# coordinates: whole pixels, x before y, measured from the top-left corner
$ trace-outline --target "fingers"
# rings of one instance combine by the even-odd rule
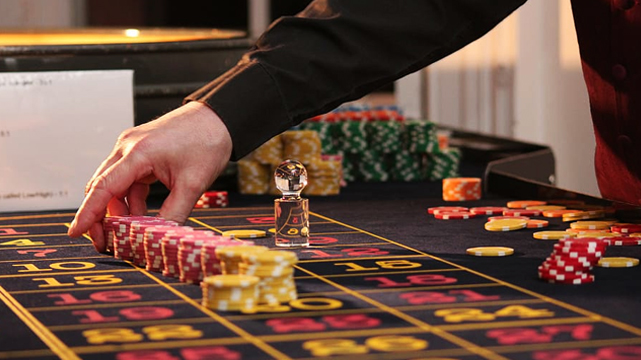
[[[104,234],[101,222],[96,222],[90,227],[89,234],[92,240],[94,248],[99,252],[105,252],[106,248],[106,239],[104,238]]]
[[[165,219],[175,221],[181,224],[185,222],[192,210],[194,205],[202,193],[202,191],[190,189],[183,187],[177,187],[173,189],[165,200],[159,212],[159,216]]]
[[[127,196],[127,202],[130,214],[135,215],[145,215],[147,212],[147,206],[146,201],[149,191],[149,185],[144,183],[136,182],[129,187],[129,192]]]
[[[72,237],[78,237],[90,229],[94,224],[104,217],[105,210],[112,200],[126,193],[128,189],[137,179],[145,176],[147,174],[140,174],[141,167],[136,165],[132,157],[123,157],[95,179],[76,215],[68,231],[68,235]]]

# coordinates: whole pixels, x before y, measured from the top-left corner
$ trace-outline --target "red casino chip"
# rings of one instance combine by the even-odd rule
[[[538,269],[539,277],[551,277],[559,275],[563,275],[571,278],[574,277],[588,277],[590,274],[589,269],[576,270],[572,270],[568,271],[565,267],[553,267],[541,265]]]
[[[144,246],[144,240],[145,230],[150,227],[157,226],[178,226],[178,223],[160,218],[156,217],[146,218],[134,220],[130,223],[130,230],[129,239],[133,255],[133,263],[139,266],[146,266],[146,258],[147,258]]]
[[[554,255],[555,254],[551,254],[548,258],[546,258],[545,262],[552,265],[553,264],[557,266],[564,266],[585,267],[591,267],[594,265],[592,262],[577,258],[572,258]]]
[[[468,211],[476,215],[495,215],[502,214],[502,212],[508,209],[504,207],[474,207],[472,208]]]
[[[620,233],[625,234],[639,232],[641,232],[641,224],[616,224],[611,226],[611,231]]]
[[[587,277],[582,275],[574,277],[575,276],[558,275],[552,276],[554,275],[540,275],[540,278],[550,283],[569,284],[585,284],[594,283],[595,279],[594,275],[588,273]]]
[[[458,212],[440,212],[433,214],[436,219],[444,220],[463,219],[469,219],[475,217],[476,215],[470,212],[467,212],[462,211]]]
[[[469,209],[466,207],[446,206],[441,206],[439,207],[434,207],[428,208],[428,213],[431,214],[435,214],[443,212],[469,212]]]
[[[173,231],[178,226],[170,225],[161,225],[157,226],[149,226],[145,228],[143,239],[143,247],[145,255],[146,270],[156,272],[162,272],[164,268],[164,258],[162,252],[162,245],[161,241],[167,233]]]
[[[195,208],[216,208],[227,207],[229,204],[228,195],[227,191],[208,191],[203,193],[195,205]]]
[[[134,254],[131,246],[130,235],[130,226],[133,221],[157,219],[156,217],[148,216],[136,216],[127,215],[123,216],[111,216],[116,219],[111,222],[113,233],[113,247],[114,257],[129,261],[134,261]]]
[[[518,209],[510,209],[503,211],[503,216],[523,216],[527,217],[534,216],[541,216],[542,211],[538,210]]]
[[[608,238],[606,238],[602,239],[609,245],[614,246],[634,246],[641,245],[641,237],[612,237]]]
[[[561,265],[557,262],[551,261],[545,261],[541,264],[539,268],[544,268],[550,270],[565,272],[571,272],[575,273],[580,272],[587,272],[592,269],[592,266],[574,265]]]
[[[562,244],[565,246],[578,246],[593,247],[597,247],[607,245],[605,239],[585,237],[583,238],[571,238],[563,239],[559,240],[558,244]]]

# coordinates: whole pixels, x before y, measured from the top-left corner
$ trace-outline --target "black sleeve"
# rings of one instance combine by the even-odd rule
[[[344,102],[357,99],[381,86],[422,68],[452,53],[482,36],[527,0],[315,0],[297,16],[282,18],[274,22],[236,66],[218,78],[187,97],[185,101],[202,101],[216,111],[228,128],[234,144],[232,160],[239,159],[275,135],[286,130],[308,118],[331,110]]]

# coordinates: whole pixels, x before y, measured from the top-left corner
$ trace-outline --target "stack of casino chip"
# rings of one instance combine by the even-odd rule
[[[317,132],[321,140],[321,152],[323,153],[334,154],[338,152],[335,139],[333,135],[333,119],[331,123],[327,121],[314,120],[312,119],[304,124],[300,129],[315,131]]]
[[[273,174],[284,159],[294,159],[300,161],[306,166],[308,173],[308,184],[302,193],[308,195],[335,195],[339,193],[341,184],[343,180],[342,155],[340,161],[323,159],[321,152],[321,141],[318,133],[312,130],[290,130],[272,139],[238,162],[238,178],[239,192],[243,194],[268,194],[280,196],[281,192],[277,189]]]
[[[283,145],[283,159],[295,159],[304,164],[308,164],[317,160],[320,159],[321,151],[322,150],[320,137],[316,131],[306,130],[301,130],[297,131],[287,131],[281,134],[281,137]]]
[[[481,178],[447,178],[442,180],[442,196],[444,201],[461,201],[480,200],[482,195]]]
[[[282,140],[280,134],[272,138],[256,149],[251,153],[251,159],[261,164],[277,164],[282,162],[284,149]]]
[[[401,149],[400,151],[394,154],[391,163],[390,173],[391,173],[394,180],[408,182],[421,180],[423,177],[423,158],[421,154],[412,153],[405,149]]]
[[[179,280],[186,283],[199,284],[203,277],[201,261],[202,261],[202,255],[203,245],[207,242],[213,242],[218,240],[221,238],[212,231],[199,230],[188,233],[181,236],[178,246],[178,251],[177,256],[179,272]]]
[[[243,254],[264,252],[269,250],[264,246],[239,245],[241,246],[233,246],[217,247],[215,250],[215,254],[221,265],[221,270],[223,274],[231,275],[240,273],[239,266],[242,261]]]
[[[430,153],[426,155],[425,173],[424,178],[431,181],[438,180],[450,177],[457,177],[461,157],[461,153],[460,149],[451,147],[441,151]]]
[[[131,261],[134,260],[134,253],[131,245],[130,236],[130,227],[132,222],[136,220],[154,220],[158,218],[150,216],[136,216],[126,215],[124,216],[111,216],[105,218],[104,222],[111,224],[111,228],[113,232],[113,247],[114,257],[119,259]]]
[[[162,249],[162,240],[166,235],[168,233],[172,233],[178,231],[184,232],[194,230],[190,227],[172,225],[160,225],[146,224],[144,228],[143,245],[145,256],[146,271],[161,272],[165,269],[164,262],[164,257]]]
[[[239,265],[240,274],[256,276],[260,278],[259,287],[259,303],[273,305],[284,303],[297,299],[297,293],[293,275],[294,271],[293,266],[298,260],[296,253],[289,251],[281,251],[269,250],[271,251],[249,252],[242,253],[242,261]]]
[[[369,146],[367,139],[367,135],[365,122],[357,121],[346,121],[338,123],[335,135],[337,138],[337,148],[344,153],[361,154],[367,150]]]
[[[560,239],[554,246],[554,250],[538,269],[539,278],[551,283],[576,284],[584,284],[594,282],[595,278],[590,269],[597,264],[604,254],[608,244],[604,240],[596,238],[568,238],[566,239]]]
[[[218,208],[227,207],[229,204],[228,195],[227,191],[208,191],[203,193],[196,203],[195,208]]]
[[[214,275],[219,275],[223,273],[221,261],[216,254],[216,249],[221,247],[238,246],[254,246],[254,241],[236,240],[228,237],[222,236],[210,242],[205,242],[202,247],[201,254],[201,268],[203,277]]]
[[[348,182],[359,180],[380,182],[392,180],[401,181],[439,180],[449,177],[457,177],[461,155],[460,149],[449,147],[450,130],[438,130],[435,123],[424,120],[406,120],[396,107],[385,107],[371,108],[365,105],[349,104],[323,115],[318,116],[302,123],[298,128],[318,131],[321,140],[323,152],[329,154],[343,154],[343,179]]]
[[[395,153],[401,150],[402,146],[402,142],[399,139],[402,132],[402,123],[397,121],[371,121],[366,123],[366,127],[369,147],[370,149],[384,154]]]
[[[137,219],[130,222],[130,229],[129,238],[133,259],[133,263],[138,266],[146,266],[146,253],[144,245],[145,235],[145,230],[150,227],[159,226],[179,226],[176,222],[166,220],[159,218],[143,218],[141,219]],[[158,255],[162,258],[159,250]],[[155,235],[161,237],[160,235]]]
[[[258,289],[259,278],[255,276],[234,274],[235,275],[218,275],[208,276],[204,278],[200,285],[203,292],[202,305],[210,309],[218,311],[244,311],[251,312],[255,310],[258,304],[259,288]]]
[[[106,216],[103,220],[103,229],[104,239],[106,246],[105,252],[115,253],[114,244],[114,223],[117,221],[118,217],[114,216]],[[122,256],[113,255],[118,258]]]
[[[182,237],[187,234],[197,231],[190,227],[185,226],[181,226],[169,231],[168,230],[160,241],[161,245],[161,251],[163,259],[163,267],[162,274],[165,276],[178,278],[180,274],[178,259],[178,248]]]
[[[372,150],[364,151],[357,166],[358,172],[357,179],[368,182],[387,182],[390,178],[390,173],[388,164],[380,159],[384,159],[382,153]]]
[[[269,191],[269,186],[272,176],[271,166],[262,164],[256,161],[247,159],[242,159],[237,162],[238,174],[238,189],[241,194],[250,194],[252,195],[265,194]]]
[[[303,194],[308,195],[322,196],[331,195],[338,195],[340,191],[342,176],[342,160],[316,160],[306,165],[306,168],[308,176],[308,184],[303,190]]]
[[[335,165],[339,168],[340,186],[343,187],[347,185],[347,184],[344,178],[344,170],[343,168],[344,156],[340,154],[336,155],[330,154],[321,154],[321,161],[328,161],[337,163],[339,163]]]
[[[404,143],[405,141],[408,150],[413,153],[433,153],[438,147],[438,143],[436,135],[436,125],[432,122],[417,120],[407,120],[405,124]]]

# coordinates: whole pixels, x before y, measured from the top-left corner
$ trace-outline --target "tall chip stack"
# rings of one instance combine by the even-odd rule
[[[243,194],[262,194],[281,195],[280,191],[276,188],[273,175],[276,167],[285,159],[294,159],[300,161],[306,166],[308,173],[308,184],[303,191],[303,195],[312,195],[323,196],[339,194],[342,177],[342,162],[332,158],[324,158],[322,153],[323,149],[319,132],[310,130],[292,130],[275,137],[238,162],[238,178],[239,192]]]
[[[343,177],[345,181],[365,181],[372,182],[395,181],[417,181],[426,180],[433,181],[459,176],[459,167],[461,156],[461,151],[448,145],[448,132],[438,130],[435,124],[429,121],[405,119],[397,107],[373,107],[350,105],[341,107],[329,113],[310,119],[299,126],[301,129],[318,131],[324,153],[342,156]]]

